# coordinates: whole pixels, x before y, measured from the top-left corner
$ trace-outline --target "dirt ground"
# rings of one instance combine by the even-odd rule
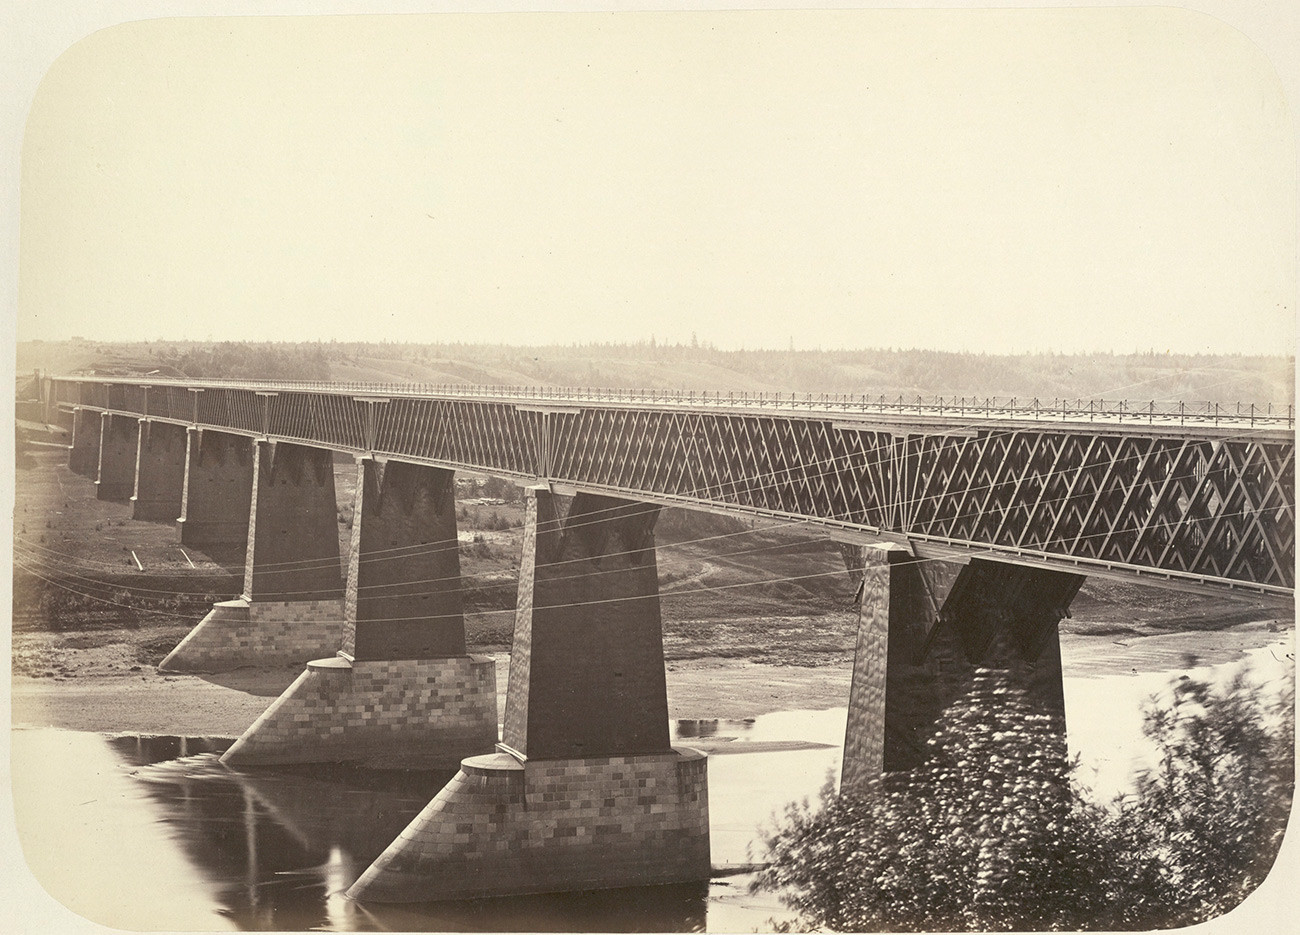
[[[302,671],[301,666],[261,669],[251,668],[204,676],[158,673],[151,665],[106,674],[104,670],[76,677],[55,679],[14,676],[12,687],[12,719],[14,727],[49,727],[110,733],[180,734],[190,736],[235,737],[242,733]],[[777,711],[830,709],[847,705],[851,672],[849,663],[816,667],[773,664],[740,659],[714,657],[667,662],[666,672],[670,718],[679,719],[744,719]],[[1259,621],[1213,631],[1142,636],[1119,640],[1107,636],[1065,635],[1062,639],[1063,668],[1067,676],[1094,676],[1132,672],[1173,671],[1190,666],[1236,661],[1248,650],[1272,644],[1291,629],[1287,621]],[[509,655],[499,652],[486,654],[496,662],[499,711],[504,711]]]
[[[299,666],[270,669],[247,669],[207,676],[160,674],[151,667],[115,675],[91,675],[58,681],[17,675],[12,684],[12,719],[15,727],[52,727],[110,733],[131,732],[235,737],[242,733],[303,670]],[[768,665],[730,658],[669,663],[667,673],[670,716],[683,719],[744,718],[780,710],[833,708],[848,703],[849,669],[845,666],[829,669]],[[491,653],[497,664],[498,711],[504,710],[509,654]]]

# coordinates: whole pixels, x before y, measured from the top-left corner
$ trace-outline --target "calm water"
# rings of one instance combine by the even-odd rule
[[[774,898],[747,893],[748,875],[722,876],[707,884],[405,906],[358,905],[341,894],[450,778],[451,772],[381,772],[338,767],[231,770],[216,761],[229,739],[106,736],[54,730],[22,730],[11,735],[16,821],[28,863],[43,885],[69,908],[96,921],[124,929],[397,931],[762,931],[788,915]],[[715,868],[748,864],[758,830],[790,801],[813,796],[838,769],[846,712],[785,712],[743,721],[676,721],[674,742],[708,748],[712,850]],[[1170,681],[1170,672],[1065,679],[1071,747],[1083,757],[1085,775],[1101,795],[1119,790],[1146,755],[1141,736],[1140,703]],[[1275,678],[1292,663],[1289,640],[1273,641],[1250,652],[1261,679]],[[818,744],[808,749],[762,750],[763,743],[794,741]],[[1236,665],[1192,669],[1195,675],[1217,677]]]
[[[725,876],[706,884],[404,906],[359,905],[342,894],[455,772],[364,771],[346,766],[234,770],[217,762],[229,739],[99,735],[55,730],[21,730],[13,733],[14,794],[20,839],[32,871],[52,895],[81,915],[120,928],[281,930],[582,931],[745,931],[768,928],[768,920],[788,915],[774,898],[747,893],[748,874]],[[838,765],[846,711],[784,713],[746,721],[676,722],[674,735],[683,742],[704,740],[730,749],[710,759],[712,850],[715,867],[744,865],[757,828],[794,797],[814,796]],[[775,740],[824,742],[811,749],[740,753],[745,744]]]

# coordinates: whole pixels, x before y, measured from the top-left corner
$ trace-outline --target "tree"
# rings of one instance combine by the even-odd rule
[[[1221,688],[1185,676],[1173,684],[1168,705],[1147,705],[1144,729],[1158,752],[1157,766],[1139,776],[1136,793],[1121,800],[1107,830],[1116,854],[1126,863],[1116,871],[1128,881],[1135,925],[1147,927],[1185,926],[1211,919],[1234,908],[1261,883],[1273,866],[1286,826],[1294,789],[1294,681],[1269,699],[1241,673]]]
[[[818,806],[793,806],[765,842],[769,863],[752,885],[779,892],[807,926],[837,930],[873,931],[1063,929],[1125,929],[1179,926],[1209,919],[1231,908],[1257,886],[1273,863],[1286,824],[1294,778],[1293,686],[1271,707],[1242,678],[1219,690],[1187,678],[1175,684],[1173,704],[1146,710],[1146,729],[1160,753],[1158,768],[1140,778],[1136,794],[1105,806],[1090,802],[1073,781],[1061,748],[1059,726],[1034,710],[1022,691],[1008,683],[1004,673],[980,669],[972,692],[943,713],[923,765],[910,772],[889,775],[863,795],[835,795],[828,786]]]

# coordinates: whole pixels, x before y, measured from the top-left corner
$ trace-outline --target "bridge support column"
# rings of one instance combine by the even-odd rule
[[[138,444],[132,501],[134,519],[175,522],[181,514],[185,474],[187,434],[183,426],[141,419],[139,423]]]
[[[537,488],[529,493],[503,741],[497,753],[464,760],[457,775],[347,892],[354,898],[388,903],[706,880],[710,872],[706,758],[699,752],[670,747],[653,533],[657,507],[582,493],[570,499]]]
[[[332,453],[323,449],[259,440],[255,442],[246,548],[244,593],[239,600],[221,603],[165,658],[159,668],[174,671],[220,671],[247,665],[280,665],[322,656],[338,647],[343,625],[343,603]]]
[[[72,421],[72,439],[69,448],[69,468],[75,473],[98,479],[99,452],[102,430],[102,417],[100,412],[77,407],[73,410]]]
[[[236,548],[246,551],[251,508],[254,441],[248,437],[190,427],[186,433],[185,470],[182,488],[182,505],[178,521],[181,543],[209,551]]]
[[[230,765],[359,760],[390,767],[453,766],[467,756],[492,752],[497,739],[495,662],[466,654],[453,471],[399,462],[385,463],[359,458],[341,650],[336,657],[309,662],[306,670],[221,758]]]
[[[139,421],[137,417],[103,413],[101,421],[101,438],[99,448],[98,476],[96,482],[96,497],[100,500],[129,500],[133,494],[135,483],[136,456],[138,451]]]
[[[1012,683],[1025,689],[1037,711],[1053,718],[1061,746],[1052,753],[1065,757],[1065,719],[1057,625],[1084,579],[1081,575],[977,559],[965,564],[917,560],[908,550],[896,546],[864,547],[862,596],[840,791],[862,792],[883,772],[910,769],[924,760],[927,741],[941,712],[972,688],[976,668],[1007,669]]]

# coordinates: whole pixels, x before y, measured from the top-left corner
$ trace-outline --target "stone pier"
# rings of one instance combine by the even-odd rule
[[[885,545],[860,548],[862,580],[859,629],[851,688],[840,791],[864,792],[881,773],[909,769],[923,761],[927,742],[942,711],[971,689],[976,667],[1008,670],[1012,683],[1025,688],[1039,713],[1048,714],[1057,726],[1060,757],[1065,755],[1065,716],[1057,626],[1085,578],[1081,575],[979,559],[964,564],[919,559],[903,547]]]
[[[453,766],[467,756],[491,752],[497,739],[496,666],[490,659],[466,654],[454,493],[454,473],[444,469],[359,458],[341,650],[337,656],[315,661],[221,758],[230,765],[359,760],[386,766]]]
[[[281,665],[322,656],[337,649],[343,628],[343,599],[332,454],[326,449],[257,440],[255,444],[247,531],[244,592],[239,600],[218,604],[158,667],[170,671],[220,671],[247,665]],[[215,474],[210,486],[225,494],[238,493],[227,472]],[[237,449],[225,452],[225,467],[240,460]],[[193,476],[187,483],[187,495],[194,496]]]
[[[102,431],[102,414],[98,411],[78,407],[73,410],[72,419],[72,437],[69,449],[69,468],[74,472],[97,480],[99,464],[99,450]]]
[[[101,434],[96,492],[97,500],[128,501],[134,493],[136,459],[138,448],[139,422],[138,417],[103,413],[101,419]]]
[[[237,548],[243,551],[247,548],[253,477],[253,440],[249,437],[190,427],[186,433],[185,470],[182,493],[182,506],[178,521],[181,543],[205,550],[226,550]]]
[[[542,488],[529,491],[503,741],[497,753],[466,759],[455,777],[347,892],[362,901],[404,902],[707,880],[710,870],[706,758],[697,752],[670,746],[653,532],[658,507],[585,493],[563,498]]]
[[[139,423],[138,444],[132,501],[134,519],[172,522],[176,522],[182,511],[186,458],[187,432],[185,427],[173,424],[141,419]]]

